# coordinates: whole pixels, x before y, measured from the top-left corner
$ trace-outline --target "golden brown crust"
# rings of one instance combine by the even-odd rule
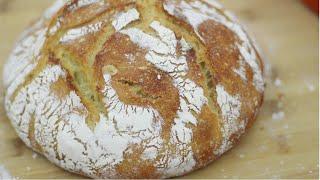
[[[146,179],[156,179],[161,177],[160,173],[159,175],[154,165],[155,162],[151,160],[143,160],[140,158],[143,152],[143,148],[142,150],[141,147],[132,145],[135,146],[132,148],[134,152],[134,153],[125,155],[125,159],[124,161],[117,165],[116,169],[119,174],[118,178],[125,179],[141,179],[142,177]]]
[[[179,14],[180,9],[173,10],[179,12],[175,15],[169,9],[167,9],[168,16],[173,18],[181,25],[189,30],[194,32],[202,41],[206,50],[205,54],[200,54],[205,56],[204,62],[200,64],[206,69],[205,73],[208,81],[207,85],[210,90],[211,88],[218,84],[222,84],[225,89],[232,95],[239,95],[241,98],[242,106],[240,115],[239,120],[247,123],[247,128],[251,127],[252,124],[256,118],[257,113],[253,113],[251,112],[258,112],[263,100],[263,94],[252,84],[248,82],[253,82],[254,70],[247,64],[242,65],[244,70],[245,82],[242,77],[235,73],[235,69],[241,68],[240,60],[241,55],[239,47],[237,45],[242,43],[238,35],[224,24],[218,21],[212,19],[208,19],[202,22],[196,27],[192,24],[193,22],[189,20],[186,14]],[[255,54],[256,53],[257,66],[261,71],[261,75],[263,72],[263,64],[261,59],[255,48],[252,47]],[[238,141],[240,132],[236,132],[230,137],[230,141],[234,143]],[[227,17],[228,21],[233,18],[226,16],[223,10],[219,9],[218,7],[214,7],[216,11],[220,14]],[[177,6],[181,1],[174,2],[170,0],[165,0],[165,3]],[[209,96],[216,98],[217,95],[214,93]],[[198,1],[192,0],[190,4]],[[193,4],[196,9],[200,7]],[[210,4],[205,1],[204,3],[210,6]],[[219,106],[217,102],[215,106]],[[251,43],[253,41],[247,40]],[[215,18],[221,18],[219,16]]]
[[[207,55],[209,62],[210,69],[213,74],[214,80],[214,84],[223,84],[227,91],[233,95],[240,94],[241,100],[245,106],[242,110],[242,116],[243,120],[247,118],[250,121],[255,119],[249,115],[256,110],[256,104],[262,104],[262,98],[261,93],[257,91],[255,87],[251,84],[243,81],[240,76],[234,73],[233,69],[238,69],[240,65],[239,64],[239,58],[240,54],[239,49],[235,46],[237,41],[239,41],[235,36],[233,32],[222,25],[211,21],[207,21],[199,26],[199,32],[201,33],[206,45],[207,49]],[[245,67],[246,71],[246,77],[248,82],[253,81],[253,73],[249,66],[246,63]]]
[[[220,139],[222,138],[220,134],[220,132],[217,127],[220,127],[217,115],[211,112],[210,108],[208,106],[204,106],[206,107],[203,107],[202,111],[198,118],[198,124],[196,128],[194,128],[193,141],[192,146],[195,158],[197,162],[197,167],[199,168],[203,167],[216,158],[212,152],[213,149],[217,148],[220,143]]]
[[[171,77],[164,72],[156,68],[151,64],[147,62],[145,58],[146,52],[136,45],[132,43],[128,37],[118,33],[116,33],[107,40],[103,49],[97,56],[94,66],[97,77],[100,77],[100,83],[102,87],[98,88],[100,89],[104,86],[103,73],[105,72],[102,72],[104,67],[111,66],[116,69],[117,72],[112,76],[112,85],[117,92],[120,100],[126,104],[142,106],[151,106],[158,110],[161,115],[165,120],[164,129],[170,129],[179,106],[179,95],[177,90],[173,85]]]
[[[254,46],[242,28],[219,6],[204,0],[147,0],[73,0],[59,8],[47,19],[43,21],[41,26],[33,29],[24,36],[31,37],[35,31],[42,28],[44,33],[36,35],[44,39],[38,50],[37,61],[30,65],[31,70],[21,74],[8,88],[6,98],[6,109],[20,137],[31,147],[58,165],[70,171],[92,177],[101,178],[157,178],[179,176],[205,166],[217,158],[232,147],[255,120],[263,99],[263,63]]]

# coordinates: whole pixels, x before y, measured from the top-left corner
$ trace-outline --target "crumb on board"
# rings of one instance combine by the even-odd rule
[[[261,152],[264,152],[268,150],[268,147],[265,145],[261,145],[259,148],[260,153]]]
[[[274,84],[276,87],[280,87],[282,85],[282,81],[278,78],[276,78],[274,82]]]
[[[277,135],[276,137],[275,135],[275,140],[277,144],[279,149],[277,150],[281,153],[284,153],[285,154],[289,152],[290,148],[288,141],[288,137],[289,138],[287,135]]]
[[[32,158],[35,159],[38,157],[38,154],[34,152],[33,151]]]
[[[282,177],[279,175],[273,175],[272,179],[280,179]]]
[[[278,111],[280,112],[274,112],[272,115],[272,119],[276,121],[282,120],[285,116],[285,113],[282,111]]]
[[[13,178],[10,173],[4,166],[0,165],[0,179],[13,179]]]
[[[305,81],[305,83],[307,87],[310,92],[314,92],[315,91],[315,87],[312,83]]]
[[[28,165],[26,168],[27,171],[30,171],[31,169],[30,165],[29,167]]]

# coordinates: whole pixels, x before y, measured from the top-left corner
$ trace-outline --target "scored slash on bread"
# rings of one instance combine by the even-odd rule
[[[72,172],[95,178],[165,178],[183,175],[197,169],[205,166],[230,149],[256,118],[263,99],[264,84],[263,75],[263,63],[251,40],[232,15],[214,0],[91,0],[74,0],[70,1],[58,0],[43,16],[40,20],[27,30],[17,44],[5,66],[4,75],[4,83],[6,90],[5,105],[8,116],[20,137],[29,147],[45,156],[51,161],[61,167]]]

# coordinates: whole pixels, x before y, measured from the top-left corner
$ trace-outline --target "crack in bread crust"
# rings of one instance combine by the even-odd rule
[[[87,108],[88,108],[89,116],[86,122],[91,129],[94,129],[95,125],[99,120],[101,114],[107,114],[103,104],[101,94],[97,93],[97,82],[94,70],[92,66],[96,56],[103,48],[104,42],[115,32],[111,24],[111,20],[120,9],[132,8],[133,4],[132,2],[121,3],[119,7],[112,8],[113,6],[105,8],[104,11],[83,22],[74,26],[67,26],[67,29],[63,28],[61,29],[63,33],[57,37],[54,37],[59,43],[50,48],[61,62],[62,67],[66,69],[69,73],[71,78],[71,81],[77,89],[78,94]],[[92,1],[96,3],[100,3],[103,1]]]

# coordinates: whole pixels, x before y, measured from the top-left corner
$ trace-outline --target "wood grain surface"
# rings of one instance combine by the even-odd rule
[[[318,134],[319,130],[319,93],[319,66],[318,45],[319,35],[318,20],[317,16],[306,8],[297,0],[222,0],[222,2],[228,9],[232,10],[255,37],[260,46],[269,65],[268,81],[264,104],[258,119],[255,124],[236,147],[206,168],[197,171],[182,178],[310,178],[319,179],[319,138]],[[23,178],[81,178],[81,177],[67,172],[57,167],[39,155],[34,154],[31,150],[27,148],[17,136],[6,115],[2,103],[0,107],[0,164],[7,168],[14,177]],[[20,32],[47,7],[51,4],[53,0],[0,0],[0,72],[2,76],[3,65]],[[3,89],[1,81],[0,94],[3,103]]]

